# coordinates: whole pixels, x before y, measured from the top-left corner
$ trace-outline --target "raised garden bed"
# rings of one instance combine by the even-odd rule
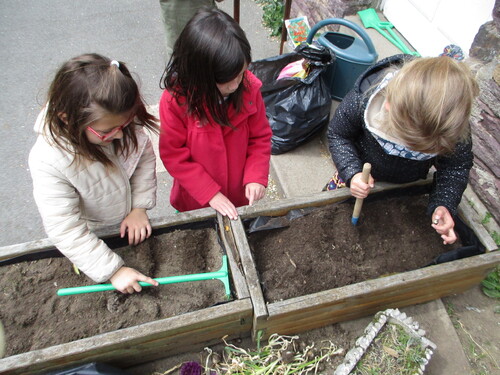
[[[239,249],[255,311],[253,330],[253,337],[261,330],[265,338],[274,333],[286,335],[295,334],[334,323],[358,318],[389,308],[402,307],[428,301],[465,290],[479,283],[490,269],[500,262],[500,253],[493,248],[486,246],[486,253],[426,267],[443,249],[438,235],[434,233],[425,215],[425,205],[419,217],[424,220],[423,224],[410,221],[405,237],[399,239],[393,236],[401,232],[405,217],[415,219],[415,214],[407,215],[419,201],[413,197],[404,205],[385,209],[383,204],[370,214],[370,206],[377,200],[365,201],[359,227],[352,227],[349,215],[341,211],[352,212],[353,202],[340,203],[349,197],[349,189],[341,189],[335,192],[323,193],[307,198],[287,199],[266,207],[246,211],[241,215],[243,220],[232,223]],[[276,222],[285,222],[290,228],[269,230],[269,234],[247,234],[248,225],[242,223],[259,216],[273,217],[266,225],[273,227]],[[391,251],[383,253],[391,241],[397,241],[396,246],[409,246],[411,251],[405,255]],[[262,245],[264,240],[260,239],[252,243],[252,235],[272,237],[265,242],[272,245],[268,254],[252,247]],[[317,206],[320,218],[314,219],[312,213],[301,218],[288,220],[293,213],[307,211]],[[356,277],[349,274],[342,284],[335,285],[335,276],[339,277],[355,268],[360,272]],[[426,255],[428,245],[422,243],[425,232],[438,249]],[[390,189],[401,191],[402,187],[386,184],[380,185],[374,196]],[[373,272],[372,267],[378,256],[388,258],[379,264],[384,267]],[[374,236],[379,235],[378,240],[365,234],[368,225],[374,226]],[[403,187],[430,186],[430,179]],[[336,211],[336,205],[346,205],[349,209]],[[415,263],[416,269],[406,268],[406,263]],[[346,236],[355,242],[341,243]],[[311,226],[307,226],[308,216],[313,217]],[[309,246],[308,239],[316,241],[313,246]],[[376,249],[377,243],[381,244],[379,255]],[[423,231],[415,225],[424,225]],[[331,234],[325,233],[331,230],[337,231]]]
[[[141,294],[127,296],[111,291],[60,297],[55,295],[58,288],[91,284],[91,280],[74,272],[69,261],[61,257],[19,262],[20,258],[0,268],[0,285],[5,298],[0,315],[6,329],[7,357],[0,360],[0,373],[19,374],[33,374],[93,361],[131,365],[189,350],[196,346],[219,341],[222,336],[237,337],[248,335],[251,327],[252,309],[247,288],[235,260],[236,249],[222,217],[216,218],[212,210],[200,210],[194,213],[180,214],[154,225],[154,236],[135,248],[130,248],[114,235],[100,234],[112,247],[125,258],[126,264],[154,277],[160,277],[211,272],[221,269],[224,252],[229,264],[231,296],[228,302],[223,282],[219,280],[196,281],[177,284],[161,285],[156,288],[145,288]],[[23,256],[43,257],[59,253],[43,241],[0,248],[0,260]],[[116,233],[116,228],[108,228],[109,233]]]
[[[231,277],[232,300],[208,307],[202,303],[193,308],[183,308],[173,313],[178,315],[165,317],[128,327],[112,327],[112,331],[98,334],[70,342],[34,350],[0,359],[0,374],[36,374],[94,361],[125,367],[160,358],[169,357],[182,352],[197,350],[220,341],[225,335],[227,339],[254,335],[261,331],[263,340],[275,332],[282,335],[293,334],[368,315],[389,308],[401,307],[428,301],[465,290],[481,281],[487,272],[500,262],[500,254],[467,213],[467,205],[461,207],[461,213],[486,248],[486,253],[414,270],[398,269],[384,270],[381,275],[369,275],[367,280],[356,280],[342,286],[322,285],[323,277],[329,270],[327,266],[314,281],[305,283],[327,289],[309,290],[292,283],[298,290],[303,289],[304,295],[292,294],[267,300],[273,282],[268,280],[265,291],[261,284],[259,260],[255,263],[244,223],[257,217],[270,216],[279,221],[288,221],[290,212],[306,212],[317,206],[320,211],[328,205],[353,203],[339,203],[350,197],[347,189],[321,193],[309,197],[279,200],[239,209],[241,220],[231,221],[218,217],[209,209],[194,211],[156,220],[152,223],[157,237],[179,230],[197,230],[210,227],[215,231],[215,225],[228,258]],[[47,240],[0,248],[0,261],[15,257],[52,251]],[[345,232],[362,230],[369,221],[369,201],[365,201],[359,228],[351,228],[350,217],[335,224],[319,221],[321,228],[314,228],[314,233],[333,250],[331,240],[320,236],[330,227],[338,227]],[[275,258],[283,258],[294,269],[301,270],[308,262],[313,270],[315,260],[325,263],[326,251],[321,258],[310,255],[306,262],[299,263],[294,256],[306,247],[300,245],[298,249],[286,248],[282,254],[276,253]],[[361,242],[342,251],[360,256],[359,265],[374,258],[360,237],[356,241]],[[400,224],[399,220],[389,225],[383,221],[383,213],[380,209],[372,220],[380,226],[380,232],[396,232]],[[374,194],[402,187],[388,184],[377,184]],[[106,239],[115,236],[119,228],[109,228],[100,236]],[[429,186],[430,179],[406,186]],[[166,297],[173,296],[170,286],[163,286]],[[429,237],[434,235],[439,245],[440,239],[429,226]],[[413,244],[415,254],[420,254],[418,241]],[[117,307],[106,300],[104,309]],[[209,262],[208,271],[220,266]],[[157,246],[154,252],[169,251],[168,247],[161,249]],[[53,328],[57,329],[57,315],[54,314]],[[210,304],[219,299],[215,293],[214,298],[205,303]],[[143,293],[144,299],[148,298],[153,292]],[[281,241],[292,241],[292,234]],[[403,263],[401,257],[391,263]],[[192,273],[193,268],[180,273]],[[57,285],[63,287],[73,285]],[[152,275],[158,277],[167,275]]]

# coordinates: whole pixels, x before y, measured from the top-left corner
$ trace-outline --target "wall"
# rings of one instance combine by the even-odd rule
[[[493,20],[483,25],[476,36],[469,52],[471,58],[469,62],[477,73],[477,78],[480,88],[480,94],[473,109],[472,124],[473,149],[475,158],[470,177],[470,183],[476,193],[497,222],[500,222],[500,126],[500,35],[500,4],[495,6],[493,13]]]

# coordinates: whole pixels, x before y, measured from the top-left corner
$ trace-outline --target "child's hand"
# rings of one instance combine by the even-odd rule
[[[457,239],[454,229],[454,221],[451,215],[446,207],[442,206],[438,206],[435,210],[432,216],[432,226],[438,234],[440,234],[444,244],[453,244]]]
[[[221,214],[228,217],[232,220],[237,220],[238,214],[236,208],[230,200],[225,196],[219,192],[208,202],[210,206]]]
[[[122,293],[127,294],[125,293],[131,294],[135,292],[140,292],[142,288],[138,281],[141,281],[149,283],[155,286],[159,286],[159,283],[151,278],[144,275],[133,268],[123,266],[111,276],[110,280],[112,284],[116,289]]]
[[[265,193],[266,187],[258,183],[247,183],[245,187],[245,195],[248,200],[249,200],[249,204],[251,207],[253,203],[261,199],[265,196]]]
[[[374,186],[374,180],[370,173],[368,184],[362,181],[362,171],[353,176],[350,183],[350,187],[351,195],[357,198],[362,198],[362,199],[367,197],[370,191]]]
[[[125,237],[126,232],[128,232],[129,244],[132,245],[136,245],[143,241],[151,236],[152,230],[146,211],[146,209],[140,208],[134,208],[126,217],[121,224],[120,230],[120,234],[121,238]]]

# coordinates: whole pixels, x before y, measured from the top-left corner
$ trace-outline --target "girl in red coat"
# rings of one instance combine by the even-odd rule
[[[160,111],[161,129],[159,145],[160,156],[167,170],[174,179],[170,200],[173,207],[181,212],[210,206],[222,214],[232,219],[237,219],[237,206],[250,205],[264,197],[268,179],[272,132],[269,125],[260,91],[261,82],[246,68],[251,61],[251,48],[243,30],[229,15],[215,8],[202,8],[187,24],[177,41],[170,61],[162,77],[164,91],[160,101]]]

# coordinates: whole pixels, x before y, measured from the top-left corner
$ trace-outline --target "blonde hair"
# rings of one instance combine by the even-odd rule
[[[406,63],[386,87],[386,97],[389,104],[388,125],[391,131],[409,147],[413,150],[426,153],[445,154],[453,152],[457,142],[466,141],[470,138],[469,119],[473,102],[479,91],[478,86],[467,64],[460,62],[448,57],[434,57],[432,58],[419,58]]]

